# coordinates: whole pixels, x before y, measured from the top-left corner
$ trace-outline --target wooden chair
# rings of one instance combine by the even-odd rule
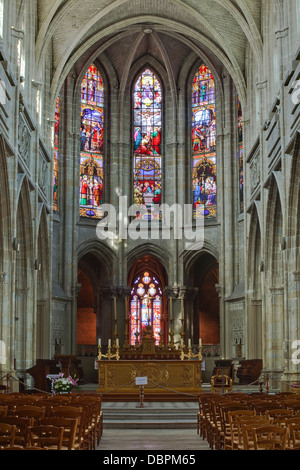
[[[47,449],[56,450],[62,450],[62,444],[63,440],[64,428],[60,426],[46,425],[38,425],[40,426],[29,427],[29,439],[31,447],[47,447]]]
[[[11,416],[7,416],[9,417],[0,417],[0,422],[5,423],[11,425],[15,425],[16,427],[15,445],[20,446],[24,449],[28,444],[28,438],[29,440],[28,431],[30,426],[31,428],[34,424],[34,418],[27,418]]]
[[[280,408],[277,403],[273,403],[269,402],[268,403],[260,404],[255,404],[254,408],[256,412],[257,415],[265,415],[269,412],[274,411],[278,412],[278,411]]]
[[[3,447],[14,446],[16,433],[16,427],[17,426],[4,423],[0,423],[0,447]]]
[[[41,406],[31,405],[20,405],[15,407],[14,415],[18,417],[22,417],[33,418],[37,420],[40,419],[44,419],[46,410],[45,407]]]
[[[238,444],[238,450],[253,450],[254,446],[253,436],[253,432],[255,428],[260,427],[264,425],[271,425],[270,420],[263,416],[256,416],[256,415],[252,417],[248,417],[244,416],[240,418],[237,418],[238,438],[239,443]]]
[[[288,401],[286,405],[288,409],[293,411],[294,414],[300,414],[300,401],[296,400],[292,400],[294,401]]]
[[[7,416],[8,412],[8,406],[2,405],[0,405],[0,417],[2,417],[3,415],[3,417]]]
[[[103,432],[103,422],[102,401],[102,395],[100,394],[93,394],[89,393],[91,394],[82,395],[90,401],[92,401],[95,407],[94,411],[95,413],[96,435],[96,444],[99,445]]]
[[[220,406],[220,429],[218,439],[219,439],[218,448],[223,450],[225,447],[225,443],[231,440],[231,431],[229,417],[230,412],[238,411],[242,411],[246,412],[247,411],[242,403],[234,402],[229,403],[225,403]]]
[[[272,450],[270,451],[279,450],[286,450],[287,442],[287,429],[277,425],[267,425],[254,429],[253,434],[254,450]]]
[[[213,375],[211,379],[211,391],[214,393],[225,393],[231,391],[233,386],[231,378],[225,375]]]
[[[269,418],[273,418],[275,420],[280,419],[284,419],[293,415],[293,411],[292,410],[280,408],[280,409],[267,410],[266,412],[266,416]]]
[[[210,393],[206,393],[198,396],[199,410],[197,414],[197,431],[204,440],[206,437],[205,426],[206,416],[208,412],[208,400],[216,397],[215,396],[215,395]]]
[[[61,417],[50,417],[39,422],[39,425],[44,426],[50,425],[58,427],[63,427],[64,429],[63,437],[62,446],[61,450],[75,450],[75,443],[78,423],[78,419],[73,419]]]
[[[91,449],[95,450],[96,445],[99,445],[101,438],[103,430],[103,415],[101,409],[102,400],[95,397],[79,396],[75,402],[80,406],[87,407],[87,411],[89,418],[89,424],[91,435]]]
[[[240,419],[250,417],[255,417],[255,411],[249,410],[235,410],[233,411],[228,411],[228,417],[230,429],[230,435],[227,435],[225,439],[224,450],[237,450],[239,445],[242,443],[239,423]]]
[[[296,449],[300,447],[300,423],[292,423],[288,425],[288,450],[292,450]]]
[[[89,450],[89,443],[90,445],[87,423],[87,417],[86,412],[82,407],[66,405],[67,406],[53,406],[52,412],[54,417],[60,417],[74,419],[78,420],[77,430],[75,442],[75,450]]]

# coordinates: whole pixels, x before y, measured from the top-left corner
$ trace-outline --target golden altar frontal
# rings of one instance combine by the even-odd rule
[[[202,376],[202,358],[201,353],[193,355],[191,349],[182,345],[179,349],[155,345],[155,341],[152,335],[147,333],[143,335],[142,344],[135,347],[126,347],[120,350],[117,343],[112,349],[109,345],[107,354],[103,356],[100,345],[97,363],[98,369],[98,392],[102,394],[104,400],[119,400],[124,401],[138,398],[141,389],[136,383],[136,377],[147,377],[147,383],[144,387],[144,393],[145,401],[150,400],[196,400],[201,392]]]
[[[201,392],[201,366],[202,362],[193,360],[159,360],[155,361],[139,360],[120,360],[116,361],[98,361],[98,392],[102,393],[104,399],[119,399],[123,401],[130,398],[137,399],[139,395],[139,386],[135,385],[135,379],[138,377],[147,377],[149,383],[144,388],[145,401],[150,400],[168,399],[179,400],[189,399],[193,400],[197,399],[197,395]]]

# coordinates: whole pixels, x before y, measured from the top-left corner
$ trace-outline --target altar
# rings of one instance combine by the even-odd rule
[[[196,400],[201,391],[202,377],[202,362],[201,347],[197,355],[193,353],[190,343],[187,348],[183,343],[178,348],[156,344],[150,327],[143,332],[142,342],[134,347],[128,347],[119,348],[118,341],[112,348],[109,343],[107,354],[103,355],[100,342],[98,348],[98,358],[97,362],[98,374],[98,392],[102,394],[104,400],[137,400],[141,389],[136,383],[136,378],[147,377],[147,383],[143,390],[145,401],[150,401],[166,400],[171,401]]]
[[[144,386],[144,395],[145,401],[174,400],[174,401],[195,400],[201,391],[201,371],[202,361],[194,360],[121,360],[103,361],[98,361],[98,392],[103,394],[103,400],[117,400],[124,401],[132,399],[137,401],[140,391],[135,379],[138,377],[147,377],[147,385]]]

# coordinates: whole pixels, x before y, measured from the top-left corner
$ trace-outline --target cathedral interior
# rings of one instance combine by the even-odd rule
[[[30,372],[39,362],[74,357],[80,366],[82,384],[97,383],[99,346],[104,356],[110,351],[120,350],[121,360],[139,351],[145,334],[150,328],[155,352],[188,350],[203,356],[202,383],[209,384],[217,363],[229,363],[237,384],[241,361],[258,364],[258,377],[270,377],[270,388],[286,391],[300,379],[300,53],[300,0],[111,0],[0,0],[0,244],[0,383],[4,383],[8,374],[13,378],[12,389],[38,386]]]

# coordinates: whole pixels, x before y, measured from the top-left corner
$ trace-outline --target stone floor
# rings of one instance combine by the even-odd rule
[[[195,451],[210,450],[207,442],[203,441],[197,433],[196,429],[149,429],[151,430],[143,429],[139,430],[129,429],[105,429],[100,444],[96,450],[105,451],[120,451],[118,450],[127,451],[176,451],[178,452],[187,450],[190,451]]]

